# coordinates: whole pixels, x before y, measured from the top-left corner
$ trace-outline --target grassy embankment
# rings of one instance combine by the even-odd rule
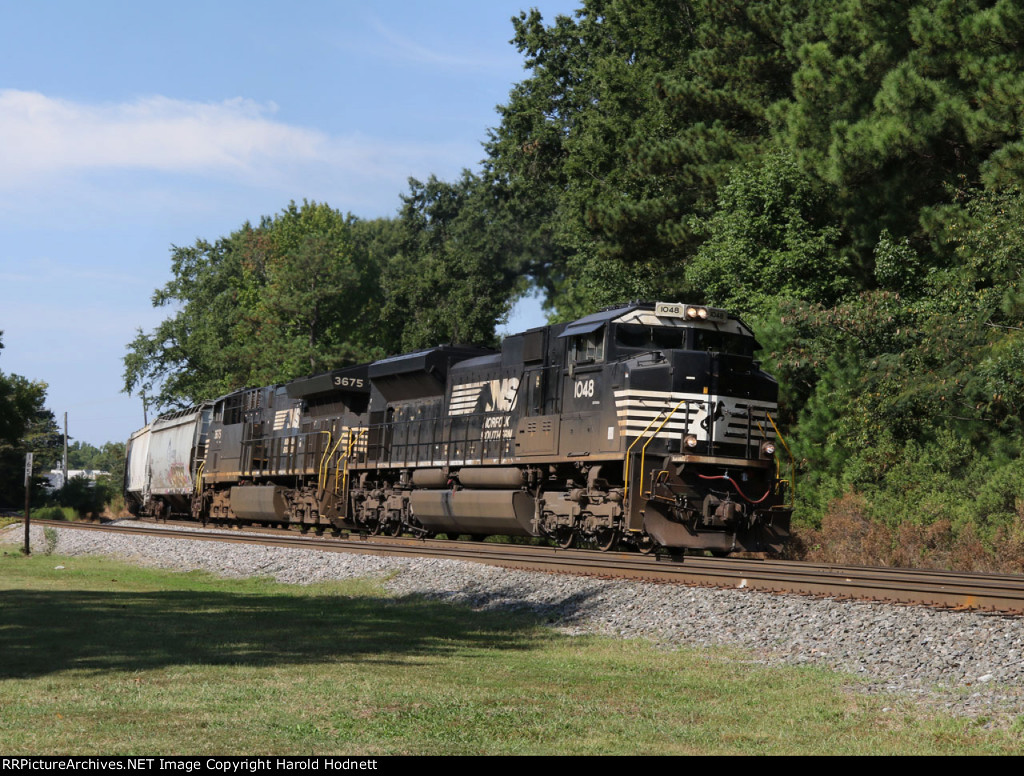
[[[974,722],[927,717],[901,702],[849,691],[854,679],[816,670],[765,668],[739,652],[658,649],[644,642],[562,635],[540,627],[526,616],[475,612],[434,602],[389,599],[373,581],[296,588],[262,580],[220,580],[201,573],[177,574],[140,569],[99,559],[35,555],[27,559],[9,547],[0,558],[0,749],[5,754],[160,754],[193,753],[286,754],[716,754],[1017,753],[1024,744],[1021,719],[1013,730],[989,731]]]
[[[78,516],[72,508],[52,506],[33,509],[31,512],[31,518],[38,520],[60,520],[73,521],[78,519]],[[14,523],[22,523],[23,519],[23,512],[15,516],[0,516],[0,530]]]

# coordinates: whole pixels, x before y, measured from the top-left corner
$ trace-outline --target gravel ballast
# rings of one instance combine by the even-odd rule
[[[1024,715],[1024,619],[871,603],[847,602],[737,590],[719,590],[516,571],[463,562],[238,545],[56,529],[58,540],[52,551],[62,555],[104,555],[148,566],[183,571],[197,569],[228,577],[268,576],[287,584],[304,584],[358,577],[378,577],[395,596],[417,595],[483,609],[527,609],[542,621],[569,634],[596,633],[624,638],[647,638],[665,646],[736,647],[751,651],[754,660],[769,665],[816,665],[848,673],[862,680],[850,683],[858,689],[912,697],[927,708],[961,716],[986,717],[986,725],[1006,726]],[[16,525],[0,532],[0,543],[21,544],[24,528]],[[47,546],[42,527],[33,527],[32,546],[39,553]]]

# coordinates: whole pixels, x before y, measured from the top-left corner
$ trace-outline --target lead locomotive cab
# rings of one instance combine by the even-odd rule
[[[521,420],[517,448],[521,457],[551,456],[554,475],[546,481],[539,529],[565,545],[584,537],[606,548],[623,539],[644,549],[655,544],[725,553],[736,551],[779,551],[788,536],[790,511],[775,458],[777,384],[752,357],[759,347],[751,331],[736,317],[716,308],[678,304],[635,303],[605,310],[549,331],[552,340],[562,344],[550,351],[547,366],[525,367],[529,415],[542,405],[532,394],[549,390],[554,365],[561,383],[554,401],[547,395],[539,422]],[[567,479],[560,496],[555,491],[558,478]]]

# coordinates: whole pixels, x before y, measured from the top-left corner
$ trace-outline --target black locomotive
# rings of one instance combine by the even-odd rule
[[[132,436],[127,451],[126,498],[135,513],[186,514],[202,521],[287,524],[322,531],[356,530],[382,534],[546,536],[565,548],[579,542],[610,549],[622,542],[647,552],[657,546],[726,552],[778,552],[788,538],[791,510],[775,453],[777,385],[753,357],[759,346],[750,330],[735,316],[711,307],[641,302],[610,308],[570,323],[541,327],[505,338],[499,351],[469,346],[441,346],[268,387],[244,389],[191,409],[165,415]]]

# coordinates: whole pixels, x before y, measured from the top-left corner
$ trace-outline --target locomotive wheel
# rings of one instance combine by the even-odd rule
[[[377,536],[382,534],[384,528],[384,524],[382,520],[377,519],[367,526],[369,531],[370,535]]]
[[[636,545],[639,552],[644,555],[649,555],[655,551],[657,544],[650,535],[644,533],[638,541]]]
[[[574,546],[576,539],[576,533],[572,527],[558,527],[556,530],[555,537],[557,546],[562,549],[568,549]]]
[[[618,544],[620,536],[618,530],[614,528],[602,528],[597,531],[595,539],[598,549],[603,552],[607,552],[613,550]]]
[[[391,537],[398,537],[402,532],[402,525],[400,521],[396,520],[392,520],[387,522],[384,528],[384,534]]]

